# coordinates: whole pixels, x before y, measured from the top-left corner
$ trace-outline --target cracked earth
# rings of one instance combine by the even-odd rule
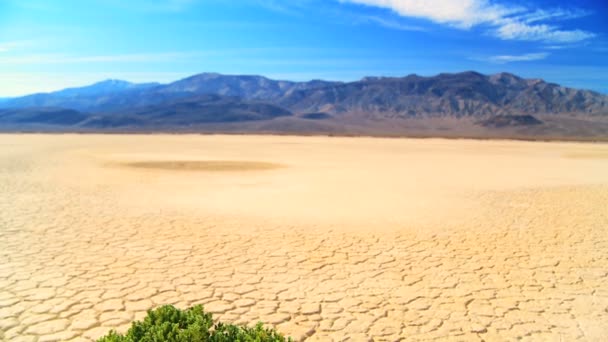
[[[546,341],[605,341],[608,334],[608,145],[590,144],[490,141],[247,136],[95,135],[0,135],[0,339],[7,341],[91,341],[114,329],[125,331],[133,320],[144,317],[147,310],[168,303],[184,308],[200,303],[219,320],[249,325],[261,321],[300,341],[385,341],[408,340],[499,341],[523,340]]]

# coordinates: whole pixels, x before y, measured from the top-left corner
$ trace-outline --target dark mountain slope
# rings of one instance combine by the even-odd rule
[[[530,115],[496,115],[477,122],[477,124],[481,125],[485,127],[498,128],[517,126],[524,126],[541,125],[543,122],[539,120],[535,117]]]
[[[275,105],[257,101],[245,101],[238,98],[215,95],[202,95],[195,97],[168,102],[158,105],[135,108],[118,113],[107,113],[91,114],[63,108],[51,108],[47,107],[35,108],[0,109],[0,125],[15,127],[34,125],[52,125],[77,128],[81,127],[97,129],[105,129],[126,127],[135,128],[177,128],[212,123],[242,122],[260,120],[268,120],[278,117],[293,115],[287,110]]]
[[[162,127],[166,128],[198,125],[203,124],[253,121],[258,120],[269,120],[277,117],[293,115],[287,110],[271,104],[255,101],[245,101],[238,98],[215,95],[203,95],[196,97],[179,100],[158,105],[137,108],[125,113],[96,115],[81,123],[83,127],[112,128],[131,126],[148,127]]]
[[[88,115],[74,110],[61,108],[27,108],[25,109],[0,109],[0,124],[22,125],[35,124],[69,126],[74,125],[88,118]]]

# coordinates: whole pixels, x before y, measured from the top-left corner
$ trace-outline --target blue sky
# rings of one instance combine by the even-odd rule
[[[153,81],[168,82],[200,72],[216,72],[232,74],[259,74],[274,78],[296,80],[323,79],[355,81],[367,75],[401,76],[413,73],[424,75],[471,70],[487,73],[506,71],[533,78],[541,78],[568,86],[586,88],[608,93],[608,1],[602,0],[557,1],[553,0],[285,0],[0,0],[0,96],[11,96],[83,85],[110,78],[141,82]]]

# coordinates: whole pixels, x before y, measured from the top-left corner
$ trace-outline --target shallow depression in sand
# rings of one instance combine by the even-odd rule
[[[144,161],[121,163],[121,165],[133,168],[146,169],[152,169],[176,171],[193,171],[216,172],[252,171],[270,170],[275,169],[282,168],[283,165],[275,163],[255,161],[238,161],[216,160],[201,160],[199,161]]]

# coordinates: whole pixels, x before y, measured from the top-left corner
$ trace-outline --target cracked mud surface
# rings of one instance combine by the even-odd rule
[[[607,145],[489,141],[246,136],[0,135],[0,339],[8,341],[90,341],[111,329],[126,330],[132,320],[144,317],[146,310],[165,303],[185,307],[200,303],[218,319],[246,325],[262,321],[297,339],[313,341],[476,340],[576,340],[603,341],[608,334],[608,168]],[[220,171],[124,168],[112,166],[118,163],[160,163],[167,161],[246,161],[283,167]]]

